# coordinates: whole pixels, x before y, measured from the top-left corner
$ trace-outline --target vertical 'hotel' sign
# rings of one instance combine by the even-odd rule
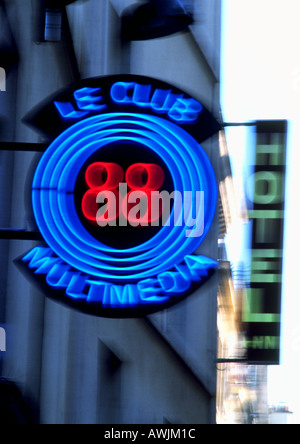
[[[248,179],[247,186],[247,194],[249,206],[249,218],[252,226],[251,245],[251,269],[249,285],[246,291],[243,306],[243,323],[246,336],[247,360],[260,363],[278,364],[280,355],[280,332],[281,310],[282,276],[283,249],[284,213],[285,185],[287,121],[259,121],[256,125],[256,145],[255,156],[252,166],[252,173]]]

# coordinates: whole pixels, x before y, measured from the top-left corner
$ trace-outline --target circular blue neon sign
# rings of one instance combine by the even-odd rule
[[[210,228],[214,218],[217,200],[217,185],[213,169],[208,157],[195,136],[195,127],[201,127],[201,119],[208,120],[208,112],[199,102],[161,82],[135,76],[127,76],[120,79],[115,77],[90,81],[89,86],[77,87],[53,101],[49,109],[59,117],[66,127],[55,138],[42,157],[35,172],[32,187],[32,206],[36,223],[45,241],[45,245],[32,250],[21,260],[43,284],[50,296],[86,312],[98,315],[114,317],[143,316],[170,306],[186,297],[205,282],[217,265],[214,260],[193,254],[202,243]],[[167,168],[173,182],[172,204],[167,218],[150,239],[127,248],[118,248],[98,238],[81,222],[76,205],[76,182],[82,169],[94,155],[98,155],[120,142],[125,146],[141,147],[157,156]]]

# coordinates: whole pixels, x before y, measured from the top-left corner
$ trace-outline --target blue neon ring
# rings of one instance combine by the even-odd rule
[[[167,270],[183,261],[185,256],[194,252],[204,239],[211,225],[215,212],[217,197],[217,186],[212,167],[207,156],[195,139],[178,126],[159,117],[136,114],[114,114],[98,115],[84,120],[72,126],[59,136],[46,151],[37,168],[34,179],[32,195],[34,214],[39,228],[45,240],[57,255],[79,270],[101,279],[111,279],[119,282],[123,280],[129,281],[150,277]],[[185,238],[186,227],[163,227],[156,236],[139,246],[125,250],[114,249],[101,243],[91,236],[82,225],[76,213],[73,194],[77,176],[86,160],[95,152],[113,141],[118,141],[121,137],[129,141],[138,141],[157,153],[168,165],[177,191],[205,191],[205,230],[200,238]]]

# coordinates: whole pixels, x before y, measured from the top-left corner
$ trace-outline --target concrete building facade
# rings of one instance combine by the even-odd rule
[[[44,297],[27,281],[14,264],[14,260],[33,247],[33,242],[2,239],[0,243],[0,326],[6,331],[6,352],[0,352],[1,376],[18,384],[22,393],[34,406],[34,418],[38,424],[201,424],[214,423],[216,418],[217,297],[218,291],[218,279],[216,274],[195,294],[173,308],[142,319],[105,319],[82,314]],[[6,92],[0,92],[1,142],[40,143],[48,142],[22,122],[23,117],[35,106],[51,94],[80,78],[126,73],[143,75],[157,78],[175,85],[202,102],[218,117],[219,111],[220,26],[221,0],[195,0],[193,7],[195,22],[188,33],[175,34],[166,38],[128,43],[120,41],[120,13],[131,2],[123,0],[93,0],[79,1],[66,7],[74,49],[72,55],[66,39],[56,42],[41,42],[37,36],[41,30],[39,0],[10,0],[4,2],[6,12],[0,19],[9,23],[19,56],[18,66],[6,73]],[[4,150],[3,143],[0,155],[0,228],[31,229],[31,224],[26,205],[29,173],[37,155],[33,153]],[[218,260],[218,213],[214,224],[198,253]],[[218,177],[219,163],[219,140],[217,134],[203,144]],[[8,33],[3,26],[0,32],[0,38],[8,38]]]

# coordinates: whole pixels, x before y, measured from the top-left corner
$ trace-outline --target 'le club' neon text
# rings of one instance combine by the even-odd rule
[[[152,85],[144,85],[134,82],[117,82],[112,85],[110,92],[110,97],[113,103],[120,105],[131,105],[142,108],[147,109],[159,114],[166,114],[170,119],[179,124],[192,123],[196,122],[203,109],[202,105],[196,100],[192,98],[184,98],[184,94],[174,94],[171,90],[157,89],[153,90]],[[55,101],[54,103],[61,117],[65,121],[76,121],[88,116],[93,113],[98,112],[103,112],[108,108],[104,98],[101,94],[101,88],[96,88],[87,87],[77,90],[73,94],[77,109],[76,110],[71,102],[63,102]]]

